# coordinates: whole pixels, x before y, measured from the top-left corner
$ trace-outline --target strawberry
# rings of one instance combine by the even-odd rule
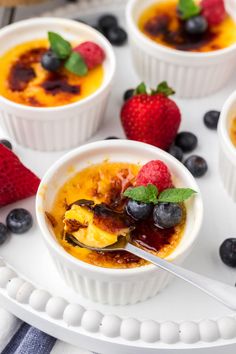
[[[169,170],[165,163],[160,160],[152,160],[144,165],[140,170],[137,176],[136,181],[136,186],[147,186],[148,184],[152,184],[156,186],[157,187],[159,192],[163,191],[164,189],[171,188],[173,187],[172,178]]]
[[[136,90],[134,96],[125,102],[121,111],[121,121],[125,132],[128,139],[135,140],[151,144],[165,150],[169,148],[175,139],[181,120],[181,116],[180,111],[175,102],[167,97],[175,92],[169,87],[166,82],[161,82],[155,91],[153,90],[148,95],[145,84],[141,83]]]
[[[0,143],[0,207],[28,197],[36,194],[40,182],[39,178],[23,165],[16,155],[12,151]]]
[[[225,18],[226,16],[226,12],[223,0],[202,0],[201,2],[202,14],[206,19],[208,22],[208,24],[213,26],[216,25],[220,24]]]
[[[84,60],[88,68],[88,69],[92,69],[99,65],[104,61],[105,57],[105,53],[103,49],[98,45],[93,42],[87,41],[80,44],[72,50],[80,54]]]

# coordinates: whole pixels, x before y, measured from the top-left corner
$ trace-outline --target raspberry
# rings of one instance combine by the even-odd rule
[[[83,58],[88,68],[88,69],[92,69],[101,64],[105,58],[105,53],[102,48],[93,42],[87,41],[82,43],[73,49],[74,51],[79,53]]]
[[[160,192],[168,188],[172,188],[173,186],[171,175],[169,170],[167,166],[162,161],[158,160],[152,160],[143,166],[140,170],[137,176],[136,183],[137,186],[152,184],[156,186]]]
[[[206,19],[207,20],[209,25],[211,26],[218,25],[224,20],[226,16],[226,12],[223,0],[202,0],[201,4],[202,10],[202,14]]]

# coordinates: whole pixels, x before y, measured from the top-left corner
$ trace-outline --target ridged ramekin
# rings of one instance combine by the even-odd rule
[[[183,237],[179,245],[167,259],[180,264],[190,252],[196,240],[202,220],[203,207],[199,189],[194,179],[187,169],[178,161],[167,153],[150,145],[138,142],[123,140],[115,140],[113,141],[102,141],[89,144],[80,147],[70,152],[53,165],[43,178],[37,194],[36,203],[36,210],[38,223],[41,229],[41,233],[59,272],[68,285],[85,297],[98,302],[113,305],[118,305],[133,304],[137,302],[142,301],[154,296],[162,289],[166,286],[169,280],[169,274],[162,270],[152,265],[130,269],[112,269],[99,267],[88,264],[73,257],[64,250],[57,241],[52,228],[45,217],[45,211],[50,211],[54,200],[59,188],[78,171],[93,163],[98,163],[106,159],[113,161],[136,163],[144,164],[149,161],[155,159],[161,159],[168,165],[173,175],[176,186],[189,187],[197,191],[197,195],[186,203],[187,211],[187,223]]]
[[[45,107],[32,107],[15,103],[0,95],[0,124],[10,137],[23,146],[38,150],[47,151],[54,151],[68,149],[77,146],[93,135],[103,120],[108,98],[111,90],[113,77],[115,70],[115,59],[113,50],[110,44],[105,37],[91,27],[76,21],[58,18],[36,18],[15,23],[0,30],[0,55],[4,54],[7,50],[18,44],[38,38],[46,38],[48,31],[58,32],[67,39],[74,42],[78,42],[78,40],[92,40],[101,46],[104,50],[106,54],[106,58],[103,64],[104,68],[104,79],[101,87],[88,97],[80,101],[70,104],[62,106],[49,108]]]
[[[129,0],[126,10],[126,17],[134,67],[141,80],[145,82],[149,86],[155,88],[158,83],[165,80],[175,90],[178,97],[188,98],[203,97],[215,92],[224,86],[224,85],[234,73],[236,68],[236,63],[235,59],[236,53],[236,44],[221,50],[206,53],[188,52],[177,50],[158,44],[150,39],[139,30],[137,23],[140,16],[145,9],[152,4],[162,0]]]
[[[230,138],[230,126],[233,119],[236,118],[236,91],[234,91],[227,100],[224,105],[221,114],[218,126],[219,152],[219,170],[221,178],[226,189],[230,197],[236,202],[236,148],[233,144]]]

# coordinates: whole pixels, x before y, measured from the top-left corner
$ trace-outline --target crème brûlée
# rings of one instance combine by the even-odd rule
[[[231,141],[236,148],[236,116],[231,122],[230,124],[229,133]]]
[[[163,229],[156,227],[151,219],[135,221],[125,212],[125,207],[127,200],[122,193],[129,187],[134,186],[136,177],[141,167],[142,166],[129,163],[104,161],[102,163],[91,165],[77,173],[62,186],[58,192],[52,208],[46,214],[58,241],[63,248],[70,254],[80,260],[96,266],[112,268],[130,268],[142,266],[148,264],[146,261],[125,251],[115,251],[111,252],[93,251],[80,247],[77,243],[77,241],[91,247],[102,248],[115,243],[120,235],[125,236],[130,233],[131,242],[137,246],[145,249],[161,257],[166,257],[173,252],[180,242],[185,229],[186,219],[186,211],[183,204],[183,217],[181,223],[174,227]]]
[[[79,76],[69,71],[63,66],[57,72],[50,72],[44,69],[41,64],[41,59],[44,53],[48,52],[49,46],[49,42],[45,39],[36,39],[36,40],[23,43],[12,48],[0,57],[0,95],[16,103],[36,107],[52,107],[61,106],[79,101],[91,95],[102,85],[104,74],[104,70],[102,64],[92,69],[84,76]]]
[[[223,21],[216,25],[209,25],[207,30],[203,34],[190,35],[185,29],[185,24],[178,16],[177,7],[179,3],[175,0],[168,0],[166,1],[160,1],[151,5],[145,9],[138,20],[138,26],[142,33],[149,38],[157,43],[177,50],[197,52],[209,52],[226,48],[236,43],[236,24],[228,14]]]

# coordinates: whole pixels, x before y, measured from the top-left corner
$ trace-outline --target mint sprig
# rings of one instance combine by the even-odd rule
[[[84,60],[80,54],[76,52],[72,52],[68,59],[66,60],[65,64],[65,68],[69,71],[79,76],[85,76],[88,72],[88,68]]]
[[[48,39],[52,50],[59,58],[63,60],[68,58],[70,55],[72,51],[72,49],[71,44],[58,34],[54,32],[48,32]]]
[[[199,15],[201,11],[201,7],[199,5],[198,6],[194,0],[179,0],[178,9],[180,13],[180,17],[184,20],[186,20],[194,16]]]
[[[156,186],[152,184],[148,184],[147,186],[142,186],[131,188],[131,187],[127,189],[124,193],[124,196],[139,202],[148,203],[158,204],[159,202],[178,203],[184,202],[186,200],[193,196],[196,192],[193,190],[189,188],[170,188],[165,190],[160,193],[159,192]]]

